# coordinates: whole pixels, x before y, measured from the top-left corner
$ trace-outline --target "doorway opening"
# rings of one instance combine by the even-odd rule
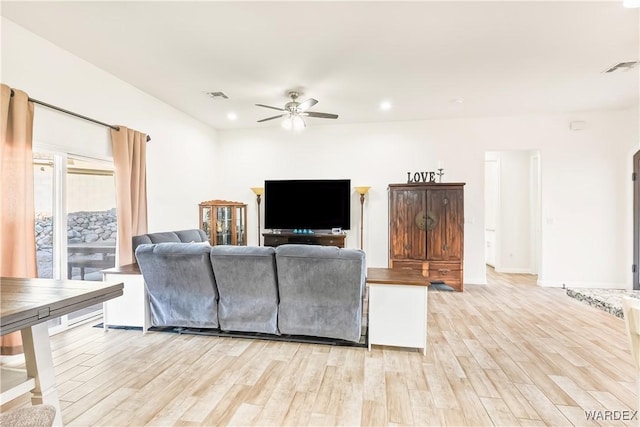
[[[541,255],[541,217],[540,154],[539,150],[509,150],[505,151],[489,151],[485,153],[485,263],[499,273],[540,275],[540,263]]]

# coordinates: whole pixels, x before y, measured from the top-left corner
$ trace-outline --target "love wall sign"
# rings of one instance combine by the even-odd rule
[[[435,172],[424,171],[426,172],[407,172],[407,183],[435,183],[436,181],[435,177],[439,174]]]

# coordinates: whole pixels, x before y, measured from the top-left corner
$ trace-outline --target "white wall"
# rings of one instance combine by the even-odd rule
[[[196,228],[198,224],[198,203],[212,198],[219,186],[214,180],[214,165],[216,161],[216,131],[204,124],[69,53],[2,17],[1,26],[1,60],[2,82],[14,88],[22,90],[32,97],[107,123],[127,126],[150,135],[152,139],[147,148],[148,211],[150,231],[162,231],[185,228]],[[40,106],[36,105],[34,120],[34,142],[51,147],[61,147],[74,153],[103,159],[111,157],[108,129]]]
[[[352,179],[352,185],[370,185],[365,214],[365,248],[370,266],[386,266],[388,257],[388,219],[387,184],[406,182],[407,171],[435,170],[439,160],[445,164],[445,182],[465,182],[465,283],[485,283],[484,234],[484,151],[523,150],[539,150],[541,158],[542,200],[541,285],[631,287],[630,265],[632,256],[630,210],[631,184],[628,178],[631,171],[631,158],[627,155],[638,146],[638,110],[574,115],[504,117],[342,125],[324,125],[317,120],[300,134],[289,133],[277,127],[219,132],[219,148],[218,181],[224,177],[226,185],[216,197],[249,202],[249,224],[256,224],[255,197],[248,188],[260,185],[266,179],[323,178],[345,177]],[[359,209],[358,198],[354,192],[352,200],[352,230],[348,233],[347,246],[358,247]],[[571,131],[568,122],[578,118],[587,122],[587,130]],[[255,233],[249,232],[249,243],[257,243]]]

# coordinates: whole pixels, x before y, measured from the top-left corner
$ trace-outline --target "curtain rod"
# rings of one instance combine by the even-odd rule
[[[59,111],[97,124],[119,131],[121,129],[117,126],[108,124],[74,112],[65,109],[30,97],[28,97],[28,101]],[[150,136],[148,134],[146,138],[147,142],[151,140]],[[15,90],[11,89],[11,96],[14,97],[14,91]]]

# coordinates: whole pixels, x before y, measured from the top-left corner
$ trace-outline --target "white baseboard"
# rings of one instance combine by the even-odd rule
[[[486,278],[487,277],[473,277],[467,278],[465,277],[463,281],[464,285],[468,284],[479,285],[486,285],[488,284]]]
[[[560,281],[547,281],[549,280],[542,281],[538,280],[537,285],[543,287],[555,287],[562,288],[564,284],[565,288],[577,288],[600,289],[627,289],[631,290],[632,286],[628,284],[607,282],[582,282]]]

